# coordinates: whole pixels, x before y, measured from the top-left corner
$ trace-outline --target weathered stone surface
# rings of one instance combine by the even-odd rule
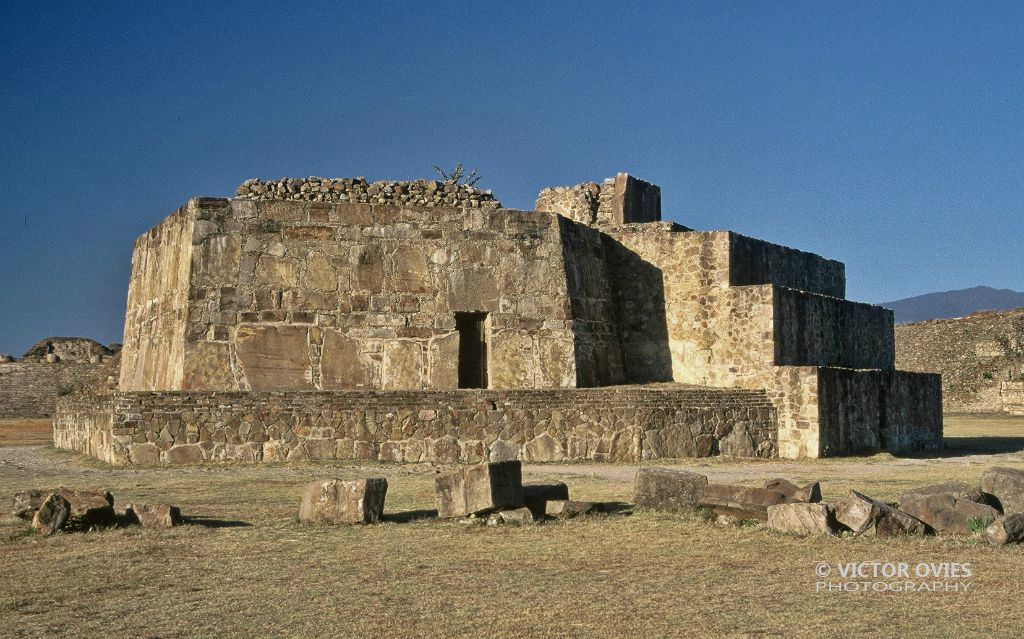
[[[657,467],[645,467],[639,469],[635,477],[634,502],[639,507],[674,512],[682,512],[696,509],[708,485],[708,481],[706,476],[691,472]]]
[[[493,442],[490,446],[490,451],[489,458],[491,462],[515,461],[518,458],[520,447],[515,443],[499,439]]]
[[[1024,513],[1018,513],[1001,517],[995,521],[987,528],[982,532],[982,539],[994,545],[1003,545],[1013,543],[1020,543],[1024,542]]]
[[[588,514],[595,511],[595,505],[590,502],[585,502],[565,500],[550,500],[546,502],[545,515],[557,519],[567,519],[582,515]]]
[[[309,361],[306,328],[297,326],[240,326],[237,331],[236,344],[237,353],[251,390],[303,390],[312,389],[311,381],[308,376],[310,366]]]
[[[782,478],[766,481],[765,486],[766,489],[784,494],[790,501],[798,503],[816,503],[821,501],[820,483],[816,481],[801,487],[790,481]]]
[[[838,528],[832,508],[829,504],[797,502],[792,503],[772,505],[767,508],[767,525],[774,530],[801,535],[834,535]]]
[[[485,514],[505,509],[514,509],[523,505],[523,491],[520,461],[506,461],[480,464],[462,468],[455,472],[437,477],[435,481],[436,500],[439,517],[446,518]]]
[[[552,483],[531,483],[523,484],[523,502],[525,506],[529,508],[536,518],[543,518],[545,511],[545,504],[550,501],[555,500],[569,500],[569,494],[568,486],[563,482],[556,482]]]
[[[535,519],[530,509],[522,506],[521,508],[501,511],[491,516],[497,518],[497,523],[508,525],[525,525],[534,523]]]
[[[323,334],[323,346],[321,360],[321,384],[324,389],[369,388],[373,385],[373,366],[361,357],[358,341],[349,337],[343,332],[333,329],[326,329]]]
[[[833,505],[837,521],[857,535],[872,532],[877,536],[882,537],[904,534],[922,535],[931,532],[931,528],[924,522],[906,513],[851,489],[850,494]]]
[[[144,528],[170,528],[179,525],[183,522],[179,507],[168,504],[151,505],[147,504],[127,504],[125,512],[126,519]]]
[[[981,490],[985,493],[994,497],[998,503],[993,504],[1005,514],[1012,514],[1024,512],[1024,470],[1004,467],[993,467],[986,470],[981,477]]]
[[[557,462],[564,460],[564,454],[560,444],[553,438],[548,433],[544,432],[533,439],[527,442],[523,448],[523,460],[529,462]]]
[[[44,499],[39,508],[34,514],[32,520],[32,527],[45,534],[51,534],[63,529],[69,518],[71,510],[70,502],[58,493],[51,493]]]
[[[930,494],[914,494],[904,495],[900,502],[900,509],[910,515],[924,522],[936,530],[945,532],[968,535],[974,532],[971,527],[972,521],[984,525],[995,521],[1000,515],[999,511],[989,505],[958,498],[951,494],[934,493]]]
[[[192,464],[202,462],[204,459],[202,448],[195,444],[183,444],[185,445],[174,446],[170,448],[163,453],[163,462],[170,464]]]
[[[901,507],[904,502],[917,497],[931,495],[949,495],[960,501],[969,501],[982,504],[986,503],[984,493],[976,487],[960,482],[953,481],[916,487],[902,494],[899,500]]]
[[[782,493],[763,488],[721,483],[710,483],[699,500],[699,505],[709,509],[717,514],[733,516],[743,518],[755,518],[763,521],[767,520],[769,506],[786,503],[790,500]]]
[[[37,489],[17,492],[14,496],[13,503],[13,514],[24,519],[32,519],[35,513],[50,494],[57,494],[69,502],[71,510],[70,514],[91,525],[103,525],[113,523],[117,517],[113,507],[114,499],[110,492],[101,490],[71,489],[61,487],[53,490]]]
[[[306,484],[299,513],[300,520],[307,522],[325,522],[343,524],[375,523],[381,519],[388,485],[386,478],[367,478],[349,481],[334,479],[316,481]]]

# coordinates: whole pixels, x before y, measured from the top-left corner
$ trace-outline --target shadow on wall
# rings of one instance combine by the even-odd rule
[[[604,240],[609,267],[610,283],[615,297],[621,349],[626,383],[673,382],[672,361],[667,320],[663,271],[615,240],[606,236]]]

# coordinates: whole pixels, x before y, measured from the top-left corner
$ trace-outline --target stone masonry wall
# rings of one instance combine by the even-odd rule
[[[520,459],[533,462],[588,460],[634,462],[646,459],[723,455],[775,457],[775,412],[764,392],[667,386],[655,388],[625,387],[571,390],[472,391],[211,392],[133,392],[98,398],[76,396],[63,399],[55,424],[55,442],[58,447],[77,450],[116,464],[188,463],[209,460],[272,461],[315,459],[359,459],[405,462],[472,463],[487,460]]]
[[[19,360],[14,362],[0,363],[0,418],[43,418],[52,416],[55,411],[58,398],[69,393],[78,385],[89,379],[102,368],[102,364],[83,362],[66,362],[50,363],[45,361]]]
[[[1006,409],[1001,391],[1002,382],[1024,382],[1024,308],[1006,311],[977,313],[963,318],[933,320],[897,325],[895,331],[896,365],[900,368],[912,371],[938,372],[942,374],[943,395],[946,412],[998,412]]]
[[[497,208],[501,206],[489,190],[482,190],[470,184],[433,180],[390,181],[384,180],[368,183],[363,177],[349,178],[327,178],[314,176],[306,178],[284,178],[266,181],[255,178],[247,180],[237,187],[236,196],[240,198],[268,200],[292,200],[326,202],[409,205],[429,207],[446,207]]]
[[[845,267],[843,263],[806,252],[734,233],[729,233],[729,282],[731,286],[771,283],[779,286],[842,299],[845,295]]]
[[[1000,390],[1000,394],[1002,410],[1013,415],[1024,415],[1024,381],[1018,381],[1014,382],[1002,382]]]

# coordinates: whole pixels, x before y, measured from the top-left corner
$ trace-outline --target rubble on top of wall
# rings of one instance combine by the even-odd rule
[[[236,197],[249,199],[266,200],[281,199],[326,202],[384,204],[403,204],[430,207],[500,208],[502,204],[494,198],[491,190],[483,190],[471,185],[450,180],[444,182],[427,179],[404,181],[380,180],[370,183],[364,177],[346,178],[330,178],[311,176],[307,178],[283,178],[265,181],[258,178],[248,179],[236,188]]]

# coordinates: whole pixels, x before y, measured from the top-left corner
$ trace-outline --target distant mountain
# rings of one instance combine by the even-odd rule
[[[988,310],[1001,310],[1024,307],[1024,293],[1005,289],[996,289],[984,286],[979,286],[973,288],[943,292],[931,293],[890,302],[885,302],[878,304],[894,311],[896,323],[916,322],[930,319],[960,317],[979,311]]]

